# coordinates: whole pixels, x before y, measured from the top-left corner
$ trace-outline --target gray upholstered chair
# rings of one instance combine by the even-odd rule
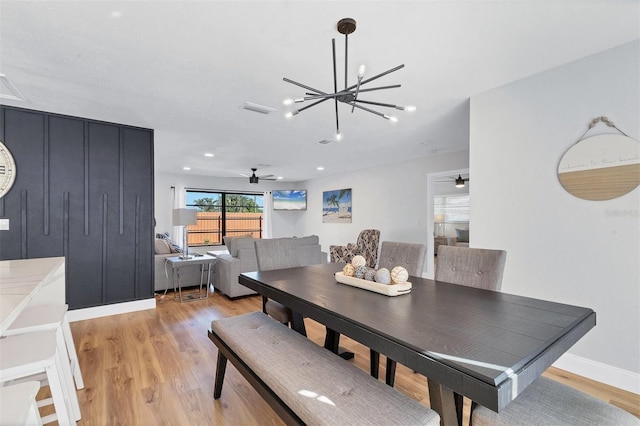
[[[501,291],[503,274],[506,260],[506,251],[499,250],[463,247],[457,246],[439,246],[435,276],[435,280],[461,285],[495,291]],[[456,406],[459,418],[462,418],[463,397],[459,394],[455,394]],[[476,407],[474,402],[471,407]]]
[[[322,253],[318,237],[314,235],[309,237],[294,238],[257,239],[254,241],[258,270],[263,271],[296,267],[322,263],[326,261],[326,253]],[[276,301],[267,298],[262,296],[263,308],[263,312],[280,322],[288,325],[292,323],[292,317],[293,313],[290,309]],[[305,330],[296,330],[303,334]]]
[[[436,281],[441,281],[478,288],[496,291],[500,291],[506,258],[506,251],[500,250],[461,247],[455,246],[440,246],[438,249],[437,264],[435,276]]]
[[[514,400],[498,413],[479,405],[473,406],[470,419],[470,426],[507,426],[548,425],[567,426],[580,425],[584,426],[623,425],[640,425],[640,420],[629,412],[546,377],[540,377],[531,384]]]
[[[419,277],[422,275],[426,253],[426,245],[422,244],[383,241],[381,245],[380,256],[378,265],[378,269],[385,268],[390,271],[397,266],[401,266],[408,270],[409,276],[415,276]],[[370,370],[373,377],[378,378],[379,370],[379,353],[370,348]],[[393,387],[396,366],[396,362],[387,357],[386,366],[386,383]]]
[[[335,245],[331,245],[329,250],[331,262],[336,263],[350,263],[354,256],[361,255],[366,259],[368,267],[375,268],[377,261],[380,235],[380,231],[375,229],[364,229],[359,235],[356,244],[349,243],[345,246]]]

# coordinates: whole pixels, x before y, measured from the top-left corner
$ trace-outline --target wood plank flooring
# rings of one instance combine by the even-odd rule
[[[261,310],[260,296],[252,296],[232,301],[216,292],[207,300],[180,304],[169,292],[165,298],[157,297],[157,309],[75,322],[71,324],[86,387],[78,392],[82,414],[81,425],[281,425],[282,421],[229,363],[221,399],[213,401],[213,388],[217,350],[206,334],[211,320]],[[546,375],[625,409],[640,417],[640,396],[558,370],[552,367]],[[428,406],[428,395],[425,378],[398,364],[395,388]],[[340,345],[356,353],[354,363],[365,372],[369,370],[369,353],[367,348],[343,336]],[[307,319],[306,324],[309,337],[321,345],[324,339],[324,326]],[[385,357],[381,357],[380,377],[384,378]],[[468,422],[468,406],[464,423]]]

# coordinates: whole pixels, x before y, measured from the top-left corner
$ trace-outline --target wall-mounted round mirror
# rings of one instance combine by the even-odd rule
[[[604,134],[583,139],[571,147],[563,156],[558,167],[558,177],[561,184],[568,192],[582,199],[598,201],[611,199],[619,197],[635,189],[640,183],[640,143],[624,135],[612,134]]]

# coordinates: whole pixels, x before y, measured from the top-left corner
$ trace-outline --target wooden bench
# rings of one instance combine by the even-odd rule
[[[440,418],[436,412],[377,380],[348,362],[260,312],[212,321],[208,335],[218,348],[217,370],[215,379],[214,398],[220,399],[226,366],[227,358],[287,424],[311,424],[318,425],[341,424],[375,425],[384,424],[440,426]]]

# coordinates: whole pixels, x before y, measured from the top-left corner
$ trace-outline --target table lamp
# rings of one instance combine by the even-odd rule
[[[188,235],[188,225],[194,225],[197,223],[196,210],[192,209],[180,208],[182,209],[173,209],[173,226],[183,226],[183,252],[181,256],[180,254],[180,259],[189,259],[193,256],[189,256],[188,251],[188,243],[187,239]]]
[[[443,214],[435,214],[434,217],[434,222],[436,222],[437,226],[437,236],[440,236],[438,237],[444,236],[444,229],[445,215]]]

